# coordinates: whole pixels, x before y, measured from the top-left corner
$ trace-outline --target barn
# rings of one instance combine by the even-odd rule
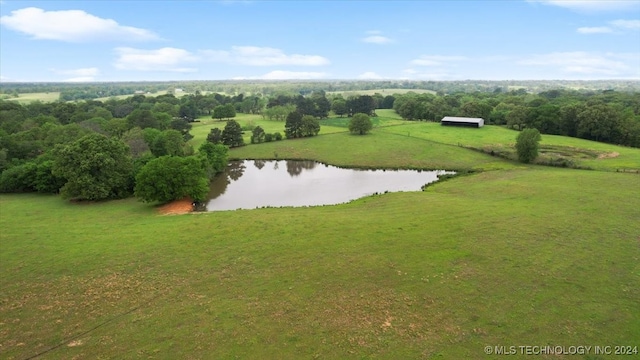
[[[484,119],[480,118],[459,117],[455,117],[445,116],[441,121],[441,125],[454,126],[478,127],[477,128],[484,126]]]

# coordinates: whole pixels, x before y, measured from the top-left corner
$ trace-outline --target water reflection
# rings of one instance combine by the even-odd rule
[[[231,161],[225,172],[216,176],[210,186],[209,199],[206,203],[206,210],[210,211],[244,209],[262,207],[328,205],[342,203],[376,193],[403,191],[418,191],[426,184],[437,181],[437,175],[453,172],[437,171],[415,171],[409,170],[383,171],[356,169],[343,169],[328,165],[320,166],[314,161],[274,161],[255,160],[251,161]]]
[[[296,161],[298,160],[287,160],[286,163],[287,172],[293,177],[301,174],[303,170],[311,170],[316,166],[317,162],[313,161],[305,160]]]

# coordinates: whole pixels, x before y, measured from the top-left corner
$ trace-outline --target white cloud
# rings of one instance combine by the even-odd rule
[[[73,42],[106,41],[138,41],[157,40],[158,36],[149,30],[121,25],[111,19],[103,19],[79,10],[47,11],[33,7],[12,11],[10,15],[0,17],[0,23],[10,29],[30,35],[33,39],[54,40]]]
[[[393,41],[389,38],[384,36],[378,35],[372,35],[362,39],[362,41],[367,43],[384,44],[392,42]]]
[[[599,54],[584,52],[557,52],[555,53],[534,55],[529,58],[518,61],[519,65],[528,65],[554,67],[559,69],[563,72],[571,74],[598,75],[619,76],[635,72],[638,73],[638,68],[634,69],[628,62],[632,64],[640,62],[640,54],[615,54],[611,53],[603,54]]]
[[[232,46],[231,51],[217,50],[204,50],[200,52],[207,60],[215,62],[222,62],[239,65],[260,66],[275,66],[282,65],[305,66],[321,66],[331,64],[327,58],[317,55],[286,54],[282,50],[268,47],[244,46]]]
[[[323,72],[302,72],[286,71],[276,70],[260,76],[248,77],[236,77],[232,79],[235,80],[259,79],[266,80],[286,80],[293,79],[310,80],[326,78],[327,74]]]
[[[383,33],[379,30],[370,30],[365,33],[372,35],[377,35]]]
[[[415,59],[410,62],[412,65],[423,66],[440,66],[467,60],[467,58],[463,56],[454,56],[432,55],[423,55],[416,59]]]
[[[376,80],[383,79],[383,77],[374,72],[367,72],[360,74],[358,77],[358,79],[367,80]]]
[[[631,10],[640,8],[640,4],[638,1],[622,0],[526,0],[530,3],[538,3],[561,7],[579,12],[597,12],[620,11]]]
[[[640,29],[640,20],[615,20],[610,22],[611,25],[621,28],[636,30]]]
[[[577,29],[577,32],[583,34],[595,34],[608,33],[612,33],[613,31],[611,28],[607,27],[581,27]]]
[[[198,69],[183,66],[186,63],[198,62],[200,58],[183,49],[167,47],[154,50],[146,50],[124,47],[115,48],[118,58],[113,65],[117,68],[123,70],[152,71],[187,72],[194,72]]]

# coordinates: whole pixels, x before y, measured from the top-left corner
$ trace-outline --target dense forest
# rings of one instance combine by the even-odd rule
[[[0,192],[61,192],[68,198],[93,200],[129,196],[135,192],[140,173],[159,175],[143,168],[150,163],[156,170],[170,165],[174,168],[200,166],[199,177],[211,176],[222,169],[228,147],[243,146],[241,131],[255,129],[243,129],[233,119],[237,113],[256,114],[267,120],[283,122],[283,130],[287,138],[317,135],[324,118],[350,116],[359,113],[376,116],[376,109],[394,109],[403,119],[418,121],[438,121],[444,116],[483,117],[487,124],[509,127],[518,130],[534,128],[543,134],[556,134],[640,148],[640,92],[616,90],[579,90],[560,88],[535,93],[522,88],[509,90],[493,86],[491,91],[467,91],[426,93],[408,92],[397,94],[382,91],[369,95],[344,95],[313,88],[322,85],[329,89],[336,89],[325,83],[307,84],[308,88],[291,91],[283,89],[266,96],[264,90],[254,93],[205,92],[199,90],[179,96],[169,93],[156,96],[141,94],[98,101],[93,99],[44,103],[39,101],[22,104],[11,100],[0,100]],[[203,117],[228,121],[224,131],[210,134],[206,146],[195,151],[189,144],[191,123]],[[113,86],[113,91],[127,91],[147,86],[167,86],[167,84],[132,84],[123,89]],[[283,138],[278,134],[262,134],[257,132],[251,142]],[[152,195],[147,199],[164,199],[184,193]],[[83,91],[99,85],[86,85],[66,90]],[[94,149],[95,154],[78,155],[78,149]],[[37,83],[23,87],[31,92],[41,90]],[[99,172],[110,173],[107,177],[89,176]],[[193,185],[202,191],[205,180]],[[182,157],[185,161],[166,160],[170,157]],[[91,167],[88,163],[102,164],[100,169]],[[77,173],[85,165],[87,174]],[[56,90],[66,91],[64,86]]]
[[[240,93],[267,96],[285,92],[305,95],[319,91],[333,92],[344,91],[360,91],[384,89],[428,90],[442,94],[502,91],[507,92],[520,89],[532,94],[551,90],[562,89],[585,91],[596,91],[604,89],[626,92],[640,91],[640,81],[628,80],[568,81],[570,80],[524,81],[507,80],[501,81],[422,81],[394,80],[366,81],[343,80],[325,81],[301,81],[285,80],[281,81],[237,80],[226,80],[224,81],[185,81],[163,82],[124,82],[102,83],[18,83],[4,82],[0,83],[0,99],[10,99],[25,93],[47,93],[60,92],[60,100],[67,101],[105,98],[113,96],[182,91],[189,93],[203,93],[212,92],[233,95]]]

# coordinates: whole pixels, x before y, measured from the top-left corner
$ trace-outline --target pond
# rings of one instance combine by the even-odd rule
[[[212,182],[206,208],[199,210],[214,211],[289,206],[295,207],[340,204],[377,193],[407,191],[419,191],[425,185],[438,180],[437,175],[454,173],[445,171],[389,170],[372,170],[339,168],[312,161],[285,160],[275,161],[255,160],[231,161],[225,172],[217,175]]]

